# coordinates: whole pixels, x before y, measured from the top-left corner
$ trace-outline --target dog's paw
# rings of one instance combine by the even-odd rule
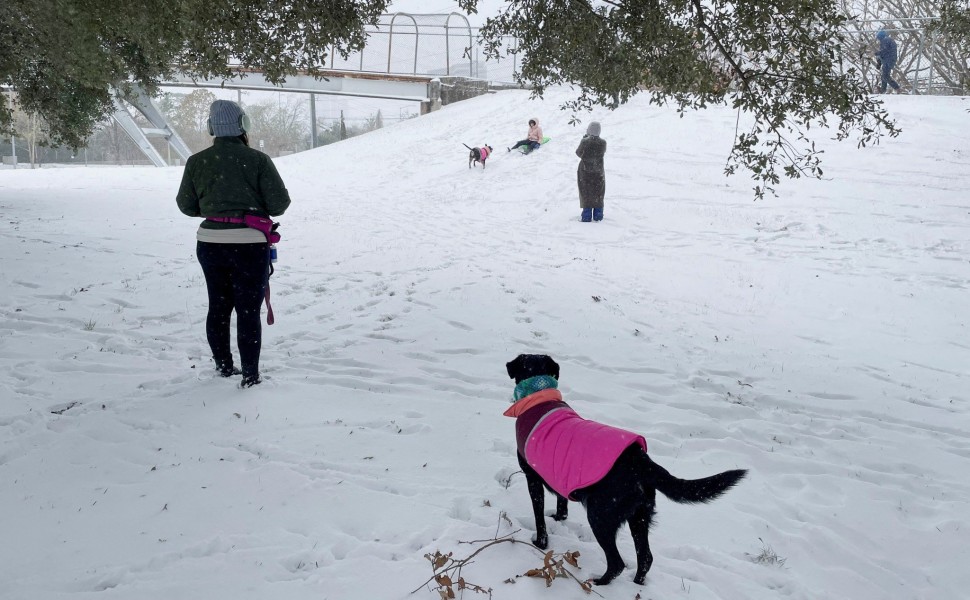
[[[621,569],[609,570],[601,576],[592,578],[590,581],[594,584],[600,586],[604,586],[610,584],[622,571],[622,567]]]
[[[639,564],[636,572],[634,578],[634,582],[640,585],[644,585],[646,576],[650,569],[652,565],[653,559],[651,553],[644,562],[646,564]]]
[[[567,519],[568,513],[568,502],[566,498],[557,495],[556,509],[552,517],[556,521],[563,521]]]
[[[620,573],[603,573],[601,576],[590,579],[593,583],[593,585],[609,585],[616,577]]]
[[[546,550],[548,546],[548,541],[547,536],[543,535],[544,536],[539,536],[532,538],[533,545],[542,550]]]

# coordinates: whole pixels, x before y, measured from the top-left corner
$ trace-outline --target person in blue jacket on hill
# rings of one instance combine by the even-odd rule
[[[875,35],[879,43],[879,48],[875,53],[878,65],[881,70],[881,76],[880,93],[886,93],[887,89],[887,84],[899,93],[900,86],[891,76],[891,72],[897,63],[898,57],[897,43],[885,30],[881,30]]]

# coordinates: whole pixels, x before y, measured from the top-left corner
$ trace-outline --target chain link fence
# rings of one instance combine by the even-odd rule
[[[363,51],[351,55],[346,59],[331,52],[331,60],[326,66],[331,69],[381,73],[466,77],[484,80],[499,84],[512,84],[517,67],[517,57],[506,50],[515,46],[512,39],[503,45],[504,51],[498,60],[485,61],[479,37],[479,29],[471,27],[466,17],[460,13],[442,14],[423,14],[397,13],[381,16],[377,24],[368,28],[368,42]]]

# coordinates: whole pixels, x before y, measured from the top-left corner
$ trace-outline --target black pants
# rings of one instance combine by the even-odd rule
[[[887,85],[891,87],[895,90],[900,90],[900,85],[896,81],[892,79],[891,74],[894,64],[891,64],[883,62],[880,69],[881,73],[880,93],[886,93],[887,89]]]
[[[528,146],[530,152],[540,147],[541,143],[533,140],[525,139],[517,142],[509,149],[514,149],[518,148],[522,146]]]
[[[224,371],[231,370],[234,364],[230,346],[230,330],[231,314],[235,309],[237,317],[237,339],[243,376],[257,376],[259,372],[259,359],[261,347],[261,329],[260,312],[268,279],[269,259],[267,245],[263,243],[247,244],[229,244],[201,242],[197,243],[197,257],[205,276],[209,301],[206,329],[207,337],[217,369]]]

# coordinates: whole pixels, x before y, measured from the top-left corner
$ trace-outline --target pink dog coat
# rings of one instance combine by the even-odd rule
[[[561,392],[553,389],[545,389],[521,399],[504,413],[517,418],[516,428],[519,451],[549,486],[562,496],[574,500],[571,495],[577,490],[595,484],[607,474],[621,454],[633,444],[639,444],[646,452],[647,444],[643,437],[632,432],[584,419],[561,400]]]

